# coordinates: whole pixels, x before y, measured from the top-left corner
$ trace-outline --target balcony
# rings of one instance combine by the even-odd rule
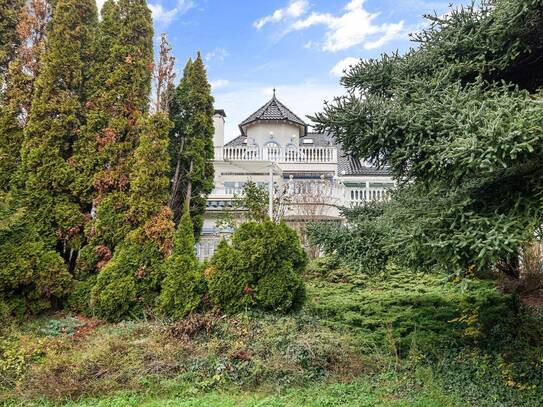
[[[313,164],[326,163],[337,163],[337,147],[269,147],[261,149],[256,147],[242,146],[224,146],[222,147],[215,147],[215,160],[220,161],[269,161],[277,163],[309,163]]]

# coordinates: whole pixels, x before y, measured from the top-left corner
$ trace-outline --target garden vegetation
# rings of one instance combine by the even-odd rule
[[[310,262],[295,231],[282,221],[267,218],[267,192],[251,182],[235,207],[247,217],[241,224],[225,218],[221,221],[234,231],[207,262],[199,263],[194,249],[202,230],[207,195],[213,190],[213,98],[201,54],[188,61],[178,86],[174,86],[174,61],[167,38],[162,35],[158,62],[153,61],[153,22],[146,0],[106,0],[99,14],[94,0],[0,0],[0,402],[4,405],[111,405],[450,406],[543,406],[543,258],[541,240],[543,208],[543,0],[487,0],[429,18],[430,26],[414,36],[417,46],[404,55],[394,54],[357,63],[341,79],[348,95],[334,100],[313,118],[319,130],[330,132],[351,155],[389,169],[399,183],[390,200],[342,210],[347,224],[319,223],[307,227],[310,240],[326,255]],[[156,102],[150,106],[153,79],[156,85]]]

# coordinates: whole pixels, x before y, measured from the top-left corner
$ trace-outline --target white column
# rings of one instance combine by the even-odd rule
[[[268,213],[270,220],[273,220],[273,169],[273,164],[270,165],[269,176],[269,183],[268,187],[269,199],[269,204]]]

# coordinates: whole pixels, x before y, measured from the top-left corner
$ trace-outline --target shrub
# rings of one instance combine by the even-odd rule
[[[210,299],[213,304],[231,312],[240,311],[247,307],[284,312],[302,303],[305,291],[302,276],[307,260],[307,256],[301,246],[295,231],[287,227],[284,223],[276,224],[270,221],[262,223],[250,222],[244,224],[233,234],[231,246],[223,241],[219,246],[206,273]]]
[[[163,273],[161,268],[162,256],[158,247],[154,242],[141,242],[134,238],[140,231],[136,230],[116,250],[112,259],[100,272],[97,277],[96,283],[91,292],[91,306],[95,316],[111,321],[118,321],[124,318],[142,316],[145,310],[153,307],[160,290],[160,284],[163,278]]]
[[[37,314],[63,300],[70,290],[72,282],[72,277],[67,271],[62,258],[54,251],[48,249],[31,222],[30,223],[23,208],[18,208],[10,197],[0,196],[0,297],[3,301],[3,313],[20,315],[27,314]]]
[[[163,265],[163,273],[165,277],[162,283],[162,288],[158,305],[159,310],[163,315],[177,319],[181,319],[193,311],[199,306],[201,298],[201,275],[197,260],[195,253],[194,243],[193,227],[189,211],[185,210],[177,230],[174,237],[174,245],[172,254],[167,258]]]
[[[505,336],[505,330],[517,330],[515,307],[510,296],[499,293],[489,281],[472,280],[467,288],[446,282],[442,275],[427,273],[415,273],[411,270],[388,264],[386,274],[367,277],[364,289],[357,289],[351,284],[334,284],[324,281],[314,280],[309,285],[309,291],[313,300],[310,306],[317,314],[330,321],[339,328],[347,329],[360,337],[360,345],[368,349],[385,346],[400,356],[407,356],[413,348],[430,356],[440,350],[473,343],[490,348],[499,346],[500,336]]]
[[[91,293],[93,288],[96,283],[97,277],[96,275],[92,275],[82,280],[77,280],[74,282],[73,289],[68,298],[68,305],[71,311],[79,313],[84,315],[91,316],[93,312],[91,305]]]
[[[356,285],[364,285],[368,276],[348,267],[340,260],[339,256],[333,255],[328,255],[311,260],[305,271],[306,277],[313,279],[323,279],[329,282],[336,283],[350,283]]]
[[[339,257],[354,270],[372,274],[383,272],[387,263],[393,254],[386,244],[386,240],[390,230],[388,222],[383,217],[384,209],[387,204],[383,202],[374,202],[351,209],[344,208],[342,212],[348,220],[348,225],[322,222],[308,224],[307,231],[308,237],[311,244],[317,246],[328,255]]]

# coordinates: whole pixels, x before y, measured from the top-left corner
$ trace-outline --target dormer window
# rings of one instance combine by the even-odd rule
[[[313,144],[314,142],[314,140],[312,139],[303,139],[303,144]]]
[[[247,144],[247,139],[246,137],[243,141],[243,144]]]

